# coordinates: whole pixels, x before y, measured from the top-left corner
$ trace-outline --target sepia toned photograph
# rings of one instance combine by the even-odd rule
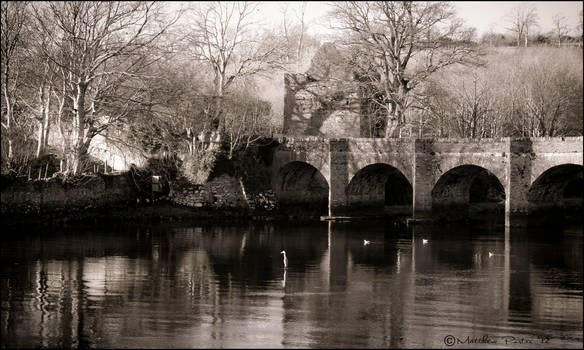
[[[582,349],[584,324],[583,284],[584,120],[583,2],[573,1],[1,1],[0,349],[184,349],[299,348],[416,349]]]

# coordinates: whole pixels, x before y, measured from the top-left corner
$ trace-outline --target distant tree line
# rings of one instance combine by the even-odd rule
[[[528,46],[558,46],[562,47],[571,46],[582,46],[582,38],[579,36],[564,34],[557,36],[555,33],[549,32],[547,33],[537,33],[530,37],[528,41]],[[490,47],[516,47],[517,43],[516,36],[508,33],[484,33],[480,39],[480,44]]]

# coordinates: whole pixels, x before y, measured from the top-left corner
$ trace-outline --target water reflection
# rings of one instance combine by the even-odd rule
[[[572,347],[582,347],[582,227],[568,228],[556,232],[514,231],[493,225],[401,226],[395,223],[381,222],[321,223],[306,225],[259,225],[194,227],[182,224],[146,226],[89,227],[73,226],[5,235],[1,247],[2,347],[153,347],[166,348],[223,347],[444,347],[444,337],[450,333],[460,338],[488,336],[503,342],[503,337],[516,336],[537,340],[542,336],[550,337],[550,343],[533,345]],[[284,249],[290,264],[284,269],[280,253]],[[373,242],[364,246],[364,238]]]

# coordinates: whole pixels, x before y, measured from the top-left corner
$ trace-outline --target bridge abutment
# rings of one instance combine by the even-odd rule
[[[505,226],[527,226],[528,220],[527,221],[529,204],[527,195],[531,184],[532,158],[532,143],[530,139],[516,139],[506,138],[508,152],[507,155],[506,180],[505,188],[506,192],[505,205]]]
[[[414,144],[413,181],[412,185],[413,189],[413,215],[414,219],[423,219],[431,216],[432,204],[432,200],[431,193],[433,185],[432,181],[433,177],[433,164],[431,150],[431,144],[432,140],[428,139],[415,139]]]

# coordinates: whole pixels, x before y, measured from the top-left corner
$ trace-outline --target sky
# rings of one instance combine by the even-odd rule
[[[536,6],[539,20],[539,27],[534,32],[546,32],[552,29],[552,17],[558,13],[566,17],[569,27],[573,32],[578,23],[578,15],[583,6],[581,1],[538,1],[534,2],[516,1],[454,1],[453,3],[459,17],[463,19],[467,26],[475,27],[479,37],[493,26],[495,32],[505,32],[508,24],[506,17],[514,7],[524,3],[534,4]],[[326,22],[323,18],[329,9],[325,2],[307,2],[306,18],[309,23],[309,33],[327,33]],[[281,8],[288,5],[290,9],[299,7],[302,2],[287,1],[262,2],[263,10],[267,19],[272,22],[280,22],[282,18]]]
[[[553,24],[552,19],[556,14],[560,14],[566,17],[568,25],[573,33],[578,23],[578,13],[583,9],[582,1],[556,1],[552,2],[548,1],[534,2],[508,1],[461,1],[459,2],[454,2],[459,17],[465,20],[465,23],[469,26],[475,27],[479,36],[488,31],[492,24],[494,32],[505,32],[508,25],[507,15],[511,12],[513,8],[523,3],[530,3],[535,5],[537,10],[539,21],[539,27],[536,31],[547,32],[553,28]]]

